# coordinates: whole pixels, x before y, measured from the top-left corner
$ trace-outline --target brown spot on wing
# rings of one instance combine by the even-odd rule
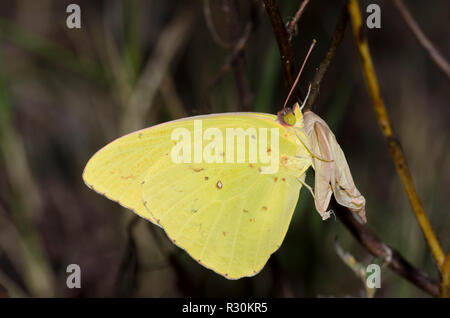
[[[220,189],[218,190],[222,189],[223,185],[221,181],[219,180],[216,184],[217,189]]]
[[[267,211],[268,209],[265,205],[264,207],[263,205],[262,210]]]

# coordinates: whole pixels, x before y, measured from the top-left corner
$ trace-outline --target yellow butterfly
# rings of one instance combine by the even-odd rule
[[[364,218],[364,199],[355,187],[342,151],[328,127],[319,117],[311,112],[306,113],[307,122],[305,127],[301,108],[298,103],[291,110],[285,109],[277,115],[258,113],[232,113],[198,116],[172,121],[132,133],[115,140],[96,153],[88,162],[83,173],[83,179],[90,188],[163,228],[172,242],[184,250],[199,263],[229,279],[236,279],[257,274],[264,266],[269,258],[281,245],[289,226],[307,170],[312,164],[316,170],[315,200],[317,209],[324,220],[331,214],[326,210],[333,191],[339,203],[347,206]],[[236,135],[237,131],[244,132],[243,138]],[[235,132],[230,138],[229,131]]]
[[[184,250],[200,264],[229,279],[236,279],[257,274],[264,266],[269,258],[281,245],[287,231],[298,200],[301,187],[305,185],[314,197],[316,208],[323,219],[327,219],[331,212],[327,210],[333,192],[338,203],[347,207],[365,221],[365,199],[356,188],[344,155],[333,134],[325,122],[311,111],[305,112],[305,123],[302,112],[311,88],[301,108],[297,102],[291,110],[285,107],[316,41],[313,41],[302,67],[281,111],[276,115],[260,113],[234,113],[206,115],[186,118],[165,123],[129,134],[112,142],[96,153],[88,162],[83,173],[84,182],[92,189],[163,228],[172,242]],[[315,170],[315,191],[304,182],[306,172],[311,165]]]

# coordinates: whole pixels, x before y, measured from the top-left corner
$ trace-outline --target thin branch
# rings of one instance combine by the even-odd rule
[[[416,38],[419,43],[428,53],[431,59],[442,72],[450,79],[450,66],[449,62],[445,59],[439,51],[427,37],[404,4],[402,0],[394,0],[394,4],[399,11],[403,18],[405,22]]]
[[[340,244],[336,237],[335,244],[335,249],[337,254],[341,259],[354,273],[362,282],[364,286],[365,290],[365,294],[367,298],[373,298],[376,292],[376,288],[370,288],[366,283],[366,267],[362,263],[358,262],[354,256],[348,252],[345,251]]]
[[[253,98],[253,94],[250,88],[245,66],[245,58],[244,51],[241,50],[232,64],[233,66],[234,75],[239,98],[240,110],[249,111]],[[237,6],[236,0],[223,0],[224,5],[227,12],[228,27],[233,38],[236,38],[240,36],[241,26],[242,25]],[[249,33],[255,28],[257,15],[254,13],[260,6],[258,1],[253,1],[251,7],[251,16],[247,24],[251,29]]]
[[[432,296],[439,297],[439,286],[438,282],[428,276],[428,274],[416,268],[412,265],[397,251],[389,247],[366,227],[357,221],[357,220],[350,211],[333,201],[333,210],[340,220],[352,234],[360,244],[374,256],[384,258],[386,265],[398,274]]]
[[[162,256],[168,261],[169,265],[174,273],[176,278],[176,284],[179,291],[186,297],[197,297],[197,289],[191,277],[179,261],[176,253],[182,251],[177,249],[177,252],[173,252],[164,248],[164,243],[156,229],[154,225],[147,221],[148,228]]]
[[[287,31],[289,35],[289,40],[291,43],[296,28],[299,21],[306,7],[310,1],[311,0],[304,0],[301,4],[299,8],[293,18],[288,25],[287,30]]]
[[[254,95],[250,88],[250,85],[247,77],[245,64],[245,60],[243,52],[241,52],[236,60],[233,64],[234,73],[235,77],[236,85],[238,91],[240,111],[248,111],[250,110]]]
[[[214,88],[218,85],[228,72],[232,70],[233,65],[237,62],[238,58],[242,55],[246,47],[251,35],[256,27],[257,19],[259,12],[252,12],[250,20],[246,24],[243,32],[241,36],[237,41],[230,54],[229,54],[225,63],[215,77],[207,87],[201,104],[201,108],[204,109]]]
[[[305,106],[305,110],[311,110],[312,106],[314,103],[319,93],[320,84],[327,70],[330,63],[334,56],[336,50],[342,41],[345,31],[348,20],[348,14],[347,9],[345,4],[344,4],[337,24],[334,31],[330,44],[324,57],[319,66],[318,70],[315,75],[312,83],[310,95]]]
[[[136,242],[133,235],[133,231],[140,221],[140,217],[134,215],[127,226],[126,233],[127,239],[125,248],[124,255],[120,264],[116,280],[117,292],[118,296],[122,296],[128,294],[136,288],[136,277],[138,270],[137,249]]]
[[[162,82],[160,87],[160,91],[166,105],[166,107],[170,114],[172,118],[177,119],[181,118],[188,117],[188,113],[183,103],[181,98],[178,93],[175,82],[173,78],[169,73]]]
[[[293,49],[291,44],[289,41],[288,34],[280,14],[278,6],[275,0],[264,0],[265,7],[273,28],[276,38],[280,52],[284,75],[285,83],[287,90],[291,89],[294,83],[296,75],[294,61]],[[299,92],[298,87],[296,87],[293,94],[294,99],[299,97]]]
[[[364,32],[359,5],[357,0],[350,0],[348,7],[349,12],[352,22],[354,36],[362,63],[364,73],[369,92],[372,98],[373,104],[377,119],[383,134],[388,143],[389,149],[398,173],[409,200],[419,224],[430,247],[437,264],[441,270],[445,257],[445,255],[436,235],[433,230],[424,210],[414,186],[413,180],[400,144],[393,131],[385,105],[381,96],[375,70],[374,67],[366,38]]]
[[[203,11],[206,23],[212,37],[215,43],[224,48],[230,48],[234,47],[232,42],[228,42],[222,39],[220,35],[218,33],[214,24],[213,18],[212,17],[210,1],[213,1],[211,0],[204,0],[203,3]]]

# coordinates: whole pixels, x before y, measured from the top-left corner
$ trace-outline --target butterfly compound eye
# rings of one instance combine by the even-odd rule
[[[292,126],[295,125],[296,121],[296,118],[294,114],[290,112],[287,112],[283,117],[283,121],[288,125]]]

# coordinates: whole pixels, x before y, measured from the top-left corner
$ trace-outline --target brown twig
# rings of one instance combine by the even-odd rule
[[[167,109],[171,115],[172,118],[177,119],[181,118],[188,117],[188,112],[187,112],[182,100],[177,91],[176,85],[173,78],[169,73],[161,83],[160,90],[161,94],[165,102]]]
[[[438,282],[428,276],[428,274],[416,268],[412,265],[397,251],[389,247],[366,227],[358,222],[351,212],[333,201],[333,210],[340,220],[352,234],[361,245],[373,255],[384,259],[388,267],[401,276],[432,296],[439,297],[439,286]]]
[[[137,248],[133,233],[134,228],[136,227],[140,219],[141,218],[137,216],[133,216],[133,217],[127,226],[126,233],[127,239],[125,248],[124,255],[120,264],[116,280],[117,293],[119,297],[120,296],[128,295],[130,292],[136,288],[136,277],[138,270]]]
[[[348,20],[348,14],[347,9],[345,4],[344,4],[337,24],[334,31],[331,41],[324,58],[321,62],[312,82],[311,91],[309,97],[305,106],[305,110],[311,110],[312,106],[314,103],[319,93],[320,84],[327,70],[330,63],[334,56],[336,50],[342,41],[345,31]]]
[[[376,288],[370,288],[366,283],[366,274],[367,276],[366,267],[362,263],[358,262],[354,256],[350,253],[344,250],[336,236],[335,243],[335,249],[337,254],[340,258],[353,272],[362,282],[365,288],[365,296],[368,298],[373,298],[376,292]]]
[[[394,3],[407,25],[414,35],[419,43],[428,53],[431,59],[442,72],[450,79],[450,66],[449,62],[445,59],[439,51],[427,37],[404,4],[402,0],[394,0]]]
[[[165,248],[163,241],[154,225],[148,222],[147,223],[149,231],[153,238],[161,254],[168,262],[175,275],[176,279],[176,284],[180,292],[186,297],[193,297],[197,296],[197,289],[191,277],[179,261],[176,253],[182,251],[177,249],[177,252],[174,252]]]
[[[219,35],[217,31],[212,17],[210,1],[212,0],[204,0],[203,3],[203,11],[206,23],[212,37],[215,43],[224,48],[232,48],[234,43],[223,40],[221,36]]]
[[[289,40],[291,43],[296,28],[299,21],[306,7],[310,1],[311,0],[304,0],[301,4],[299,8],[293,18],[288,25],[287,30],[287,31],[289,35]]]
[[[435,260],[438,266],[441,271],[445,257],[444,253],[437,237],[433,230],[424,210],[415,188],[402,148],[396,136],[393,131],[389,117],[383,100],[381,95],[375,70],[366,38],[364,34],[362,19],[358,2],[357,0],[350,0],[348,6],[349,13],[352,21],[353,32],[362,64],[363,70],[370,95],[371,95],[373,107],[375,111],[377,120],[381,128],[383,134],[388,144],[395,166],[421,229],[432,252]]]
[[[237,41],[230,54],[229,54],[225,63],[215,77],[207,87],[201,104],[201,108],[204,109],[208,101],[212,91],[225,76],[233,67],[242,55],[246,47],[251,35],[255,29],[257,24],[257,20],[259,13],[256,7],[254,5],[253,7],[250,20],[246,24],[243,32],[241,36]],[[240,95],[244,97],[247,101],[243,101],[243,105],[249,105],[251,102],[251,95],[253,95],[249,93],[248,83],[240,84],[238,82],[238,90],[242,90],[241,91]],[[248,106],[244,106],[243,109],[248,108]],[[246,87],[242,86],[246,85]]]
[[[280,14],[278,6],[275,0],[264,0],[265,7],[273,28],[275,34],[279,49],[281,57],[281,61],[283,68],[284,77],[287,90],[291,89],[294,83],[296,75],[294,61],[293,49],[291,44],[289,41],[288,33],[286,29]],[[299,97],[299,91],[297,86],[294,91],[293,95],[294,99]]]
[[[239,98],[240,110],[249,111],[253,98],[253,94],[250,87],[246,72],[244,51],[240,50],[232,64],[234,73],[235,80]],[[233,38],[238,38],[241,31],[241,21],[239,17],[239,12],[237,7],[236,0],[223,0],[227,10],[228,23],[231,34]],[[246,27],[249,26],[248,37],[256,25],[257,14],[252,14]],[[256,11],[260,6],[258,2],[253,0],[251,12]]]

